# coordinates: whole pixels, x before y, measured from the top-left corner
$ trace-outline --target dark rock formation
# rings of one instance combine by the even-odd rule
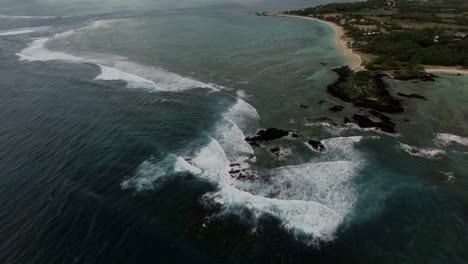
[[[436,75],[422,71],[420,72],[416,72],[412,74],[408,74],[402,75],[397,74],[392,78],[395,79],[405,81],[411,81],[415,82],[412,80],[429,81],[435,81]]]
[[[351,121],[348,117],[344,117],[343,123],[346,124],[347,124],[351,123]]]
[[[307,105],[303,104],[299,104],[299,105],[302,109],[306,109],[309,107]]]
[[[320,152],[324,151],[326,149],[324,145],[319,141],[313,140],[308,140],[307,143],[308,144],[312,147],[313,150]]]
[[[389,122],[391,121],[390,117],[387,116],[374,110],[370,110],[369,113],[375,117],[379,118],[381,121],[385,122]]]
[[[335,112],[341,112],[344,108],[345,107],[340,105],[336,105],[334,106],[329,108],[329,111],[337,113]]]
[[[352,116],[354,117],[353,118],[359,126],[359,127],[364,128],[375,128],[388,133],[392,133],[393,134],[397,132],[396,126],[394,122],[388,121],[376,122],[372,121],[369,117],[361,115],[356,114]]]
[[[424,96],[416,94],[405,94],[400,92],[396,94],[399,96],[408,98],[412,98],[426,100],[428,99]]]
[[[269,150],[274,154],[277,154],[277,156],[280,151],[280,148],[278,147],[276,147]]]
[[[300,137],[300,135],[296,133],[279,129],[275,128],[267,128],[269,129],[265,129],[259,130],[256,134],[256,135],[249,137],[246,138],[246,141],[250,143],[252,145],[257,144],[258,146],[258,142],[265,141],[270,141],[282,138],[288,136],[292,136],[290,137],[296,138]]]
[[[368,108],[383,112],[392,113],[398,113],[405,112],[399,100],[391,96],[387,89],[386,85],[383,79],[386,75],[385,74],[370,72],[359,72],[355,73],[350,70],[348,66],[337,68],[332,70],[337,73],[339,77],[337,81],[327,87],[327,91],[334,96],[344,101],[353,103],[355,106],[359,107]]]

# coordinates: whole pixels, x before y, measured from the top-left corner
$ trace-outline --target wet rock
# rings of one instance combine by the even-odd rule
[[[344,108],[345,107],[340,105],[336,105],[334,106],[329,108],[329,111],[337,113],[335,112],[341,112]]]
[[[395,134],[397,131],[396,124],[390,121],[375,122],[370,119],[369,117],[361,115],[356,114],[352,116],[354,117],[353,118],[359,126],[359,127],[364,128],[375,128],[385,132]]]
[[[387,113],[398,113],[405,112],[399,100],[391,96],[383,79],[387,75],[379,73],[366,71],[362,71],[354,73],[346,66],[338,68],[332,70],[337,73],[339,77],[337,81],[327,87],[327,92],[336,97],[346,102],[350,102],[359,107],[368,108]]]
[[[351,121],[348,117],[344,117],[343,123],[346,124],[347,124],[351,123]]]
[[[331,118],[327,117],[321,117],[319,118],[311,119],[309,118],[305,119],[309,122],[333,122],[333,120]]]
[[[400,92],[396,94],[399,96],[409,98],[421,99],[422,100],[426,100],[428,99],[424,96],[416,94],[405,94]]]
[[[280,148],[278,147],[276,147],[269,150],[274,154],[278,155],[279,151],[280,153]]]
[[[269,129],[265,129],[259,130],[256,134],[256,135],[249,137],[246,138],[246,141],[250,143],[252,145],[257,142],[262,141],[270,141],[283,138],[283,137],[290,136],[294,138],[296,138],[300,137],[300,135],[296,133],[279,129],[275,128],[267,128]]]
[[[389,122],[391,121],[390,117],[387,116],[374,110],[370,110],[369,113],[375,117],[376,117],[382,121],[385,122]]]
[[[307,144],[311,146],[313,150],[318,151],[316,152],[321,152],[325,150],[326,149],[324,144],[323,144],[319,141],[313,140],[309,140],[308,139]]]
[[[293,138],[298,138],[301,136],[299,134],[294,132],[290,132],[289,135],[290,136]]]
[[[269,151],[277,157],[281,159],[285,157],[290,156],[292,155],[291,150],[288,148],[275,147],[270,149],[271,150]]]

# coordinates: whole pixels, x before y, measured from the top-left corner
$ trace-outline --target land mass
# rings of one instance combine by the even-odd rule
[[[365,2],[337,3],[279,13],[283,16],[296,17],[320,21],[332,27],[337,33],[337,47],[343,50],[350,59],[350,69],[360,69],[364,67],[356,67],[356,61],[360,61],[366,69],[376,71],[384,71],[392,77],[405,80],[418,78],[425,75],[424,68],[429,72],[440,72],[462,74],[468,74],[468,2],[463,0],[369,0]]]
[[[343,51],[349,61],[348,66],[333,69],[339,76],[337,81],[327,87],[327,91],[332,95],[358,107],[372,109],[368,116],[354,115],[353,120],[360,126],[366,128],[374,127],[386,132],[396,133],[396,126],[390,119],[377,111],[389,113],[400,113],[404,111],[399,99],[391,95],[383,78],[405,80],[433,81],[436,77],[433,73],[468,74],[468,2],[464,0],[368,0],[364,2],[335,3],[297,10],[275,13],[256,13],[261,16],[268,15],[296,18],[318,21],[332,27],[335,33],[334,42],[337,48]],[[423,95],[398,93],[399,98],[428,100]],[[337,112],[338,108],[332,108],[331,112]],[[376,117],[381,121],[375,122]]]

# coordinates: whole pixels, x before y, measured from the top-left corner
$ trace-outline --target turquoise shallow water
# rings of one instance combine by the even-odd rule
[[[41,3],[4,3],[6,10],[21,17],[2,17],[3,30],[48,26],[28,34],[1,36],[0,126],[0,263],[178,263],[187,261],[209,263],[279,262],[378,263],[466,263],[468,197],[465,192],[467,185],[467,77],[443,75],[434,83],[389,82],[392,92],[417,93],[426,96],[428,100],[405,99],[406,114],[392,116],[399,124],[400,134],[395,137],[370,131],[320,124],[319,118],[327,116],[337,122],[359,110],[326,94],[326,86],[337,78],[330,69],[344,64],[344,57],[331,45],[332,30],[316,22],[248,15],[252,10],[294,8],[319,2],[304,3],[183,1],[178,3],[139,1],[131,6],[126,2],[73,3],[65,4],[47,1]],[[295,130],[304,137],[323,140],[328,152],[320,154],[310,150],[301,139],[284,139],[250,148],[242,138],[258,129],[268,127]],[[250,180],[232,179],[228,173],[230,163],[237,163],[258,176]],[[400,143],[421,148],[421,156],[410,155]],[[339,103],[346,107],[343,113],[331,114],[327,108]],[[284,155],[279,159],[268,150],[280,146]],[[64,17],[30,17],[39,15]]]

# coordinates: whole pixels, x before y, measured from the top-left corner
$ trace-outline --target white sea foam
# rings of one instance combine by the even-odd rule
[[[124,72],[116,68],[106,66],[102,65],[99,65],[101,69],[101,73],[94,78],[97,80],[122,80],[126,82],[130,88],[136,88],[140,87],[147,88],[156,88],[156,83],[150,80],[148,80],[137,75]]]
[[[231,162],[247,162],[253,152],[243,138],[242,133],[231,120],[223,119],[213,133],[217,139],[211,137],[209,143],[196,152],[190,163],[184,167],[192,173],[210,181],[218,186],[218,191],[205,195],[205,201],[221,205],[223,210],[221,214],[236,214],[243,216],[246,209],[254,216],[254,224],[263,214],[268,214],[280,220],[284,228],[299,236],[308,235],[310,242],[331,241],[345,216],[351,212],[356,201],[355,189],[352,181],[362,163],[362,158],[352,146],[361,141],[363,137],[347,137],[327,139],[323,141],[330,150],[325,155],[329,161],[321,162],[313,162],[301,165],[282,167],[264,172],[268,175],[268,181],[256,181],[252,180],[240,181],[232,178],[229,172]],[[155,180],[168,170],[143,169],[144,173],[150,171],[155,176],[141,178],[142,172],[137,172],[136,179],[129,182],[139,183],[133,186],[137,189],[145,189],[146,184]],[[127,181],[122,184],[123,188],[130,186]]]
[[[137,172],[134,176],[129,179],[122,182],[120,186],[124,189],[134,188],[137,191],[151,190],[154,189],[154,182],[168,175],[178,175],[178,173],[187,172],[193,174],[197,174],[201,172],[198,168],[194,167],[181,157],[178,157],[174,155],[170,155],[158,163],[154,163],[152,160],[145,161],[137,168]]]
[[[52,16],[14,16],[4,15],[0,15],[0,19],[53,19],[58,17]]]
[[[307,236],[309,242],[330,241],[334,239],[337,230],[343,220],[352,210],[357,198],[353,180],[362,164],[363,158],[353,146],[364,138],[360,137],[343,137],[327,139],[322,141],[327,147],[328,151],[322,156],[325,161],[316,161],[300,165],[282,167],[261,172],[267,176],[263,180],[259,178],[242,180],[231,177],[229,170],[232,163],[239,163],[241,168],[247,168],[250,163],[255,161],[252,148],[245,142],[243,132],[230,117],[241,122],[250,118],[259,118],[255,110],[244,101],[240,100],[229,109],[210,134],[209,142],[193,154],[193,158],[188,162],[183,162],[179,159],[172,162],[180,164],[182,169],[209,181],[218,186],[218,190],[204,196],[206,202],[220,205],[222,210],[218,215],[236,214],[244,218],[246,209],[252,217],[244,220],[251,220],[254,225],[262,215],[266,214],[277,218],[285,229],[300,237]],[[138,190],[151,189],[146,187],[163,175],[170,176],[167,169],[160,169],[161,165],[157,163],[158,169],[147,169],[145,165],[141,166],[135,177],[122,183],[122,187],[132,187]]]
[[[372,132],[389,136],[395,137],[399,137],[401,135],[397,134],[393,134],[382,131],[376,128],[362,128],[358,126],[358,125],[354,123],[350,123],[342,125],[331,124],[326,122],[308,122],[304,124],[305,126],[314,127],[323,127],[326,131],[332,135],[341,135],[344,131],[351,130],[355,130],[367,132]]]
[[[246,91],[240,89],[236,91],[236,94],[238,98],[244,98],[248,97],[248,93],[247,95]]]
[[[402,150],[410,155],[423,158],[430,159],[441,159],[445,153],[445,151],[438,149],[423,148],[419,148],[405,144],[401,143],[399,143],[400,147]]]
[[[218,89],[212,85],[201,82],[169,72],[159,68],[138,64],[124,57],[109,54],[99,53],[83,53],[78,56],[59,51],[54,51],[47,49],[46,44],[51,38],[41,38],[35,40],[23,50],[16,54],[22,61],[63,61],[79,63],[90,63],[98,65],[102,72],[94,78],[97,80],[123,80],[132,88],[140,87],[141,88],[150,88],[159,91],[180,91],[197,88],[206,88],[217,91]],[[56,35],[51,39],[60,39],[69,37],[74,34],[84,31],[107,27],[111,24],[121,20],[108,20],[104,21],[97,21],[87,26],[74,30],[70,30]]]
[[[231,121],[235,124],[245,133],[249,135],[255,132],[255,128],[253,126],[257,121],[260,117],[256,109],[245,101],[241,99],[237,99],[236,103],[231,106],[224,115],[224,118]]]
[[[455,135],[444,133],[439,133],[436,135],[435,142],[445,147],[449,146],[455,143],[465,146],[468,146],[468,138],[463,137]]]
[[[443,174],[447,176],[447,178],[446,182],[449,183],[454,183],[456,179],[456,178],[453,172],[443,172]]]
[[[336,231],[346,215],[351,212],[356,201],[356,193],[352,181],[362,163],[357,151],[345,149],[360,141],[362,137],[352,137],[350,138],[339,138],[324,140],[334,152],[329,152],[329,158],[334,158],[338,160],[323,162],[313,162],[301,165],[281,167],[266,172],[268,180],[264,182],[245,181],[241,183],[231,179],[225,182],[218,182],[219,189],[217,192],[205,195],[207,199],[222,205],[225,214],[238,214],[242,216],[245,209],[254,214],[256,221],[262,214],[269,214],[279,219],[284,227],[299,236],[305,235],[309,236],[311,242],[324,241],[329,241],[333,239]],[[343,157],[335,156],[336,152],[347,155],[348,160],[339,160]],[[216,164],[221,164],[220,160]]]
[[[74,62],[80,62],[82,63],[87,62],[85,59],[62,52],[48,50],[45,45],[49,38],[40,38],[36,39],[27,47],[20,52],[15,54],[20,58],[21,61],[52,61],[56,60]]]
[[[41,31],[48,29],[50,27],[32,27],[30,28],[20,28],[6,31],[2,31],[0,32],[0,36],[8,36],[17,35],[26,34],[34,32]]]
[[[331,209],[317,202],[312,201],[292,200],[284,200],[259,196],[238,189],[229,185],[221,184],[218,192],[212,193],[204,196],[209,200],[222,205],[225,214],[237,213],[241,214],[243,210],[247,210],[254,215],[255,220],[265,214],[273,216],[280,220],[285,229],[291,231],[295,234],[302,235],[306,234],[310,236],[310,242],[315,243],[321,241],[330,241],[334,239],[334,235],[343,218]]]

